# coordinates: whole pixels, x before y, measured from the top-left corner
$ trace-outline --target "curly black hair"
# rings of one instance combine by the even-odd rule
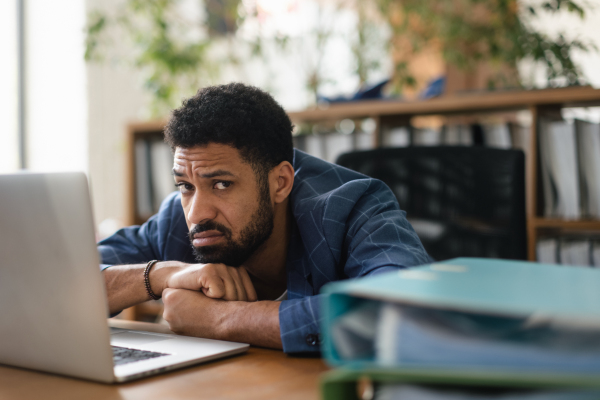
[[[201,88],[196,95],[184,101],[181,107],[173,111],[172,116],[165,129],[165,140],[173,150],[177,147],[188,148],[215,143],[229,145],[239,150],[242,159],[250,164],[261,182],[265,175],[283,161],[293,162],[292,124],[284,109],[267,93],[258,88],[240,83],[228,84]]]

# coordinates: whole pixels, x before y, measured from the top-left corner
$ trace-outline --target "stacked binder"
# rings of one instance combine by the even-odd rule
[[[363,279],[329,284],[324,291],[330,294],[324,303],[323,348],[325,358],[333,366],[343,368],[330,373],[324,380],[323,390],[326,398],[334,398],[348,388],[353,378],[368,377],[379,384],[379,398],[408,391],[426,393],[431,399],[444,398],[502,399],[517,398],[600,398],[599,392],[579,391],[584,387],[600,387],[597,377],[600,372],[600,288],[600,270],[564,267],[523,262],[462,258]],[[493,390],[494,398],[479,393],[473,398],[473,385],[486,388],[502,387],[506,394],[505,398]],[[461,397],[444,397],[449,393],[462,393]],[[527,387],[530,394],[514,393]],[[451,385],[449,389],[440,390],[440,385]]]

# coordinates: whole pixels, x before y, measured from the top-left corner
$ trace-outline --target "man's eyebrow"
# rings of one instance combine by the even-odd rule
[[[200,177],[205,178],[212,178],[220,176],[230,176],[234,177],[236,176],[232,173],[226,170],[218,170],[204,174],[199,174]]]
[[[233,173],[226,170],[217,170],[215,171],[204,174],[202,174],[198,175],[202,178],[212,178],[220,176],[229,176],[236,177]],[[185,177],[186,175],[173,169],[172,171],[172,175],[179,177]]]

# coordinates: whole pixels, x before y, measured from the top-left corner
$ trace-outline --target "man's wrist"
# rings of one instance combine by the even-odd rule
[[[265,347],[276,348],[282,349],[279,325],[279,313],[278,313],[280,302],[274,301],[245,302],[241,301],[218,301],[222,307],[220,320],[215,322],[215,326],[218,337],[226,340],[247,343]]]
[[[240,341],[240,334],[247,328],[244,323],[248,313],[252,313],[251,307],[246,307],[251,303],[239,301],[229,301],[217,300],[216,306],[218,306],[221,317],[215,323],[215,330],[219,338],[231,341]]]
[[[165,288],[168,287],[168,281],[170,276],[184,268],[186,264],[178,261],[162,261],[155,264],[150,271],[149,278],[151,289],[154,294],[160,297]]]

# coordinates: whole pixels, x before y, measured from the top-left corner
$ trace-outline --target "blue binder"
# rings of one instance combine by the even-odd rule
[[[599,374],[568,370],[543,371],[497,367],[471,368],[449,364],[403,364],[382,366],[369,356],[351,360],[343,359],[338,352],[332,338],[332,326],[338,318],[369,301],[393,303],[428,309],[512,318],[523,318],[534,315],[538,318],[559,321],[566,326],[600,326],[600,269],[489,259],[460,258],[366,278],[332,283],[325,286],[322,292],[330,294],[323,303],[323,315],[322,324],[324,357],[330,365],[366,370],[385,371],[406,376],[418,376],[446,382],[478,382],[488,384],[529,384],[540,386],[600,386]]]

